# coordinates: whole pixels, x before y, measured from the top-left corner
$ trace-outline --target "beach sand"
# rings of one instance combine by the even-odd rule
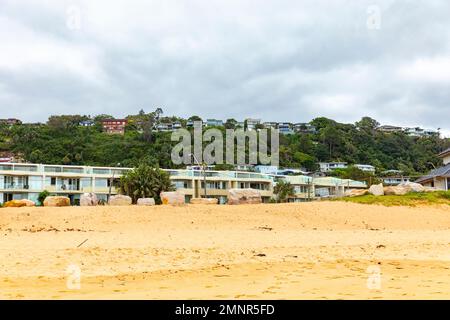
[[[450,299],[450,207],[388,207],[338,202],[312,202],[314,203],[229,206],[206,206],[202,205],[139,207],[6,208],[0,209],[0,299],[354,299]]]

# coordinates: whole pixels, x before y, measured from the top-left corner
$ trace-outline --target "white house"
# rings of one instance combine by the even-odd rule
[[[348,164],[345,162],[319,162],[320,170],[322,172],[328,172],[337,169],[344,169],[348,167]]]
[[[354,166],[359,169],[363,171],[365,171],[375,173],[376,170],[374,166],[365,164],[355,164]]]
[[[443,166],[439,168],[432,170],[429,174],[418,179],[416,182],[429,187],[434,187],[441,190],[450,190],[450,148],[449,148],[442,152],[438,155],[443,161]]]

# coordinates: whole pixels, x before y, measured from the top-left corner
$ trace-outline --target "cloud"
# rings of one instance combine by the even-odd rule
[[[260,117],[268,121],[307,121],[323,115],[344,122],[353,122],[368,114],[383,123],[443,129],[449,131],[450,39],[449,2],[435,0],[418,4],[405,1],[377,1],[380,29],[367,28],[373,1],[316,1],[270,0],[262,2],[250,0],[177,1],[173,0],[133,1],[21,1],[3,0],[0,15],[0,117],[18,117],[28,121],[45,121],[50,114],[80,113],[85,114],[107,113],[120,117],[143,109],[163,108],[166,114],[184,116],[197,114],[203,117],[230,118]]]

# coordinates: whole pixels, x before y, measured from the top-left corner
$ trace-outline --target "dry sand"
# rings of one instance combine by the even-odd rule
[[[316,202],[300,204],[229,206],[212,206],[192,205],[181,207],[164,206],[152,207],[30,208],[0,208],[0,299],[235,299],[450,299],[450,210],[448,206],[411,208],[374,206],[335,202]],[[81,271],[80,289],[68,288],[68,265],[78,266]],[[369,274],[368,269],[381,271],[380,276]],[[380,282],[368,282],[372,278]]]

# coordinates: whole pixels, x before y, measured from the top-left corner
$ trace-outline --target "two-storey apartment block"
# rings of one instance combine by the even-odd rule
[[[128,121],[125,119],[104,119],[106,120],[102,120],[102,126],[105,132],[109,134],[124,134],[125,132],[125,128],[127,124]]]
[[[342,179],[331,177],[313,177],[301,175],[296,176],[277,176],[276,179],[281,179],[290,183],[294,188],[294,195],[288,198],[288,202],[298,202],[309,201],[317,199],[325,198],[342,197],[347,189],[363,189],[367,188],[367,184],[363,182],[347,179]]]
[[[106,201],[109,194],[113,195],[118,193],[116,187],[120,178],[129,168],[92,167],[9,163],[1,163],[0,168],[0,203],[15,199],[28,199],[36,201],[40,192],[46,190],[55,195],[68,196],[73,204],[79,203],[80,194],[90,192],[96,193],[99,199]],[[219,199],[220,203],[225,203],[227,199],[227,190],[231,188],[251,188],[260,190],[263,201],[268,202],[273,193],[273,178],[267,175],[255,173],[230,171],[206,171],[206,189],[208,197],[214,197]],[[170,174],[170,178],[177,189],[183,191],[187,202],[193,197],[201,197],[204,193],[203,171],[199,170],[165,170]]]

